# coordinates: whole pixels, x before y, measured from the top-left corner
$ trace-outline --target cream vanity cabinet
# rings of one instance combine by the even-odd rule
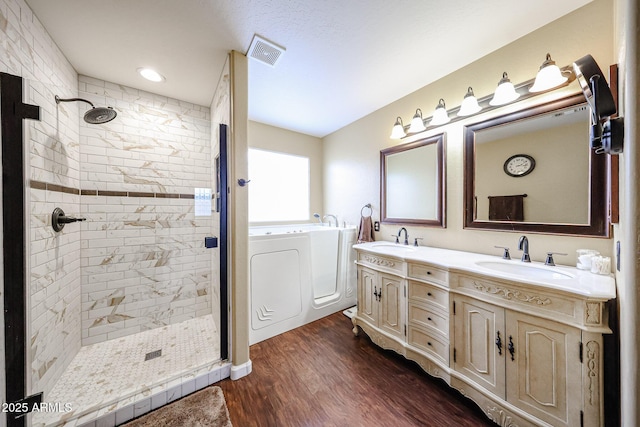
[[[357,271],[358,279],[357,283],[358,301],[358,314],[369,326],[377,329],[396,340],[404,341],[405,333],[405,289],[406,283],[403,277],[403,261],[388,257],[384,257],[367,254],[361,254]],[[369,332],[374,333],[370,328]]]
[[[357,335],[359,326],[378,346],[395,351],[416,362],[429,374],[443,378],[447,383],[475,402],[487,416],[501,426],[603,426],[603,334],[611,333],[607,323],[606,302],[616,296],[614,278],[597,276],[571,269],[547,271],[567,271],[574,276],[575,286],[561,281],[557,287],[537,284],[476,268],[477,262],[503,262],[494,257],[432,248],[403,249],[390,246],[388,255],[373,244],[356,245],[358,270],[358,310],[352,321]]]
[[[530,414],[554,426],[567,425],[580,425],[581,402],[571,390],[581,390],[582,374],[580,356],[581,333],[579,329],[513,311],[464,296],[454,296],[455,311],[454,320],[454,370],[480,385],[484,389]]]
[[[453,374],[451,385],[478,403],[492,419],[503,425],[524,425],[526,420],[533,425],[570,426],[603,426],[603,333],[611,333],[606,323],[605,299],[588,297],[556,289],[527,285],[515,281],[495,279],[487,276],[464,273],[451,275],[450,279],[453,320]]]

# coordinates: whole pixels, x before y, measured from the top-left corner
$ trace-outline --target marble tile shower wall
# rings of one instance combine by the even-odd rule
[[[79,119],[77,106],[69,105],[58,111],[53,96],[75,96],[77,92],[77,74],[37,18],[23,0],[0,0],[0,71],[24,77],[26,90],[24,101],[41,107],[41,121],[27,121],[26,141],[29,163],[28,180],[77,188],[79,181],[79,163],[78,140]],[[60,206],[67,211],[75,212],[79,210],[80,196],[61,192],[52,192],[32,187],[28,193],[30,255],[28,259],[30,275],[27,279],[30,304],[28,308],[28,339],[29,391],[49,391],[76,354],[80,348],[80,230],[55,235],[48,222],[53,206]],[[4,397],[4,386],[0,394]]]
[[[209,109],[86,78],[80,78],[24,0],[0,0],[0,71],[20,76],[26,80],[25,102],[41,106],[41,122],[27,121],[28,178],[30,182],[28,196],[29,223],[28,334],[29,392],[42,391],[47,395],[79,350],[84,336],[85,344],[173,322],[210,312],[212,294],[218,288],[210,276],[212,253],[202,250],[202,236],[210,234],[210,220],[193,216],[193,200],[174,195],[193,194],[193,187],[211,187],[210,155],[208,151]],[[109,125],[80,127],[80,111],[86,107],[78,103],[55,104],[54,95],[65,97],[85,96],[101,105],[110,104],[118,109],[119,118]],[[69,214],[87,216],[87,223],[70,225],[58,234],[50,227],[50,216],[54,207],[61,207]],[[79,189],[117,192],[99,196],[79,195]],[[4,401],[4,387],[0,387],[0,398]],[[145,193],[136,197],[131,192]],[[153,307],[145,300],[154,300]]]
[[[88,222],[82,224],[82,344],[87,345],[178,322],[212,312],[212,290],[217,288],[217,275],[212,275],[212,254],[204,246],[204,237],[212,234],[213,221],[211,216],[195,216],[193,195],[195,187],[212,188],[210,108],[199,106],[80,75],[79,80],[79,95],[99,105],[110,105],[118,111],[118,118],[102,126],[80,124],[80,154],[82,193],[82,211]]]

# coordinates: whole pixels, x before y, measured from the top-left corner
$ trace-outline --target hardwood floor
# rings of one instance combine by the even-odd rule
[[[250,347],[253,371],[250,375],[235,381],[227,379],[217,384],[223,388],[233,427],[264,426],[364,426],[368,427],[439,426],[494,426],[474,404],[449,387],[442,381],[424,374],[417,365],[391,352],[379,349],[362,331],[357,338],[353,335],[351,321],[340,312]]]

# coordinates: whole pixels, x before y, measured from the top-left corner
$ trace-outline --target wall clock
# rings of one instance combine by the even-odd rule
[[[517,154],[510,157],[505,161],[503,169],[506,174],[512,177],[521,177],[527,175],[533,171],[535,167],[535,161],[533,157],[525,154]]]

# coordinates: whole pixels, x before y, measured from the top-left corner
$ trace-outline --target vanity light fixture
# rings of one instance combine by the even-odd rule
[[[459,116],[469,116],[479,112],[482,108],[479,106],[478,101],[474,94],[472,87],[468,87],[467,93],[465,95],[463,101],[457,114]]]
[[[404,126],[401,117],[398,116],[392,130],[390,137],[392,139],[400,139],[406,136],[406,134],[404,130]]]
[[[438,103],[431,120],[430,125],[432,126],[436,126],[448,123],[450,120],[446,108],[445,101],[441,98]]]
[[[150,81],[155,82],[162,82],[166,80],[165,77],[160,74],[156,71],[150,68],[149,68],[142,67],[137,69],[137,72],[144,78]]]
[[[492,106],[499,106],[507,104],[514,101],[520,97],[520,94],[517,93],[513,84],[508,77],[507,72],[503,72],[502,78],[499,82],[493,97],[489,103]]]
[[[622,117],[609,118],[616,114],[616,105],[611,91],[599,67],[591,55],[587,55],[573,62],[573,68],[586,100],[590,107],[591,112],[590,144],[597,154],[620,154],[623,150],[624,128],[624,121]]]
[[[416,133],[424,131],[426,128],[423,121],[422,112],[420,108],[418,108],[415,114],[412,119],[408,132],[411,133]]]
[[[551,58],[550,54],[547,52],[546,59],[541,66],[537,74],[533,85],[529,90],[529,92],[542,92],[559,86],[567,82],[568,78],[564,76],[559,68]]]

